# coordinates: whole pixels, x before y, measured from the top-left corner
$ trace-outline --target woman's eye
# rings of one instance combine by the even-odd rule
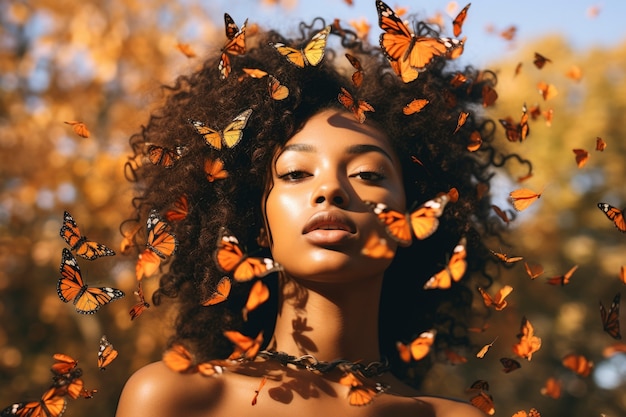
[[[295,171],[290,171],[284,174],[279,175],[278,178],[282,180],[289,181],[295,181],[303,179],[309,176],[310,175],[303,171],[299,171],[293,170]]]
[[[377,172],[367,171],[362,171],[352,176],[359,178],[366,181],[379,181],[385,178],[384,177],[383,175]]]

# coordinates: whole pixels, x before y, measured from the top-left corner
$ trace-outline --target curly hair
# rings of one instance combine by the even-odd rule
[[[421,289],[428,278],[441,269],[461,236],[467,237],[468,273],[484,271],[490,255],[482,239],[500,232],[490,215],[491,205],[488,195],[476,189],[488,188],[497,157],[507,159],[493,148],[494,123],[482,116],[482,90],[495,85],[495,75],[472,68],[450,69],[450,59],[437,59],[414,81],[406,84],[393,72],[380,49],[361,44],[350,31],[332,29],[331,35],[339,35],[342,47],[328,48],[322,64],[300,68],[287,62],[270,43],[299,44],[303,40],[287,39],[274,31],[260,31],[247,39],[247,53],[232,58],[232,74],[223,80],[218,70],[220,55],[208,57],[200,70],[178,77],[174,85],[164,87],[166,101],[151,114],[148,124],[129,140],[134,152],[128,175],[136,184],[135,215],[129,222],[141,222],[153,208],[163,214],[184,194],[190,203],[187,217],[170,225],[178,240],[178,249],[162,273],[153,301],[158,305],[166,298],[177,299],[177,321],[171,342],[185,342],[200,361],[225,357],[232,353],[232,345],[223,335],[224,330],[236,329],[253,336],[263,328],[267,343],[272,333],[277,311],[278,276],[263,277],[271,289],[271,299],[244,321],[240,315],[250,287],[247,283],[236,283],[227,301],[207,308],[201,304],[223,276],[213,257],[221,227],[227,227],[250,252],[263,253],[257,239],[265,221],[261,202],[267,186],[273,155],[315,114],[326,108],[344,109],[337,98],[342,86],[375,108],[366,117],[383,128],[401,160],[407,203],[419,204],[455,187],[460,199],[448,205],[442,217],[438,232],[427,240],[399,249],[384,278],[379,320],[381,353],[389,360],[393,373],[416,387],[431,363],[406,364],[397,358],[396,341],[408,342],[425,329],[438,329],[437,347],[441,349],[469,345],[468,330],[473,291],[466,285],[454,285],[446,291],[425,291]],[[224,128],[237,114],[252,109],[241,144],[219,150],[207,145],[190,120]],[[255,78],[243,75],[242,68],[262,69],[290,89],[284,101],[270,98],[267,78]],[[182,150],[170,168],[147,162],[147,148],[151,145]],[[221,159],[230,175],[226,179],[209,182],[203,168],[206,159]],[[357,90],[350,79],[354,70],[338,52],[341,48],[359,59],[364,69],[364,82]],[[402,108],[417,97],[430,101],[420,113],[405,115]],[[483,142],[478,152],[468,152],[468,146],[479,133]],[[303,39],[311,37],[317,19],[309,26],[301,24]],[[470,113],[465,124],[456,130],[460,112]],[[142,236],[136,235],[137,244],[142,244]],[[338,39],[330,35],[329,44]]]

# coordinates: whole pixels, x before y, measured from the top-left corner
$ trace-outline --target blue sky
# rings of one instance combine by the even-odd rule
[[[517,44],[522,45],[533,39],[556,33],[564,37],[575,50],[599,46],[610,47],[626,42],[626,0],[525,0],[521,1],[499,0],[472,0],[462,36],[468,37],[463,58],[470,62],[479,65],[504,58],[512,50],[510,44],[497,36],[487,32],[486,28],[490,25],[499,31],[513,25],[517,26]],[[218,23],[223,24],[223,12],[228,12],[238,22],[248,19],[282,30],[294,28],[300,20],[310,21],[318,15],[330,22],[336,17],[346,22],[354,19],[366,18],[372,26],[371,31],[375,41],[380,31],[377,25],[375,0],[353,0],[353,5],[349,6],[342,0],[277,0],[278,6],[264,4],[263,0],[218,0],[210,5]],[[387,4],[393,8],[402,6],[421,17],[431,16],[440,11],[448,22],[453,18],[445,13],[449,0],[387,0]],[[596,6],[600,12],[594,18],[588,17],[588,9]],[[468,3],[462,0],[457,2],[459,9]],[[284,7],[290,3],[296,3],[292,8]]]

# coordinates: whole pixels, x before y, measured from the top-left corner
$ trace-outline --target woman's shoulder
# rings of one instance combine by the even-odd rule
[[[432,396],[419,396],[415,398],[426,403],[427,403],[432,407],[434,415],[438,417],[453,417],[457,416],[472,417],[484,417],[485,415],[483,412],[469,403],[459,400],[448,398]]]
[[[116,417],[134,417],[138,415],[149,415],[153,417],[185,415],[192,416],[200,410],[205,412],[213,408],[220,397],[223,387],[222,378],[205,377],[197,373],[193,374],[179,373],[171,370],[162,362],[155,362],[140,368],[129,378],[124,387],[118,404]]]

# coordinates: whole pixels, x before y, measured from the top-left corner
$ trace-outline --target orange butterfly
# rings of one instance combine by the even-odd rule
[[[255,282],[250,290],[248,298],[246,304],[242,310],[244,321],[248,321],[248,313],[252,311],[268,300],[270,295],[269,288],[261,281],[259,280]]]
[[[375,396],[378,394],[378,391],[366,385],[351,372],[347,372],[339,381],[339,383],[349,387],[349,391],[348,396],[350,405],[359,406],[370,404]]]
[[[417,78],[418,74],[436,57],[444,57],[452,50],[461,45],[460,41],[451,39],[422,36],[417,36],[411,32],[396,13],[386,4],[382,1],[378,0],[376,4],[379,21],[379,25],[383,32],[380,36],[380,45],[387,58],[396,65],[395,71],[401,76],[404,82],[410,82]]]
[[[362,84],[364,76],[364,72],[363,68],[359,59],[352,55],[346,52],[345,56],[349,61],[356,71],[352,74],[351,78],[353,83],[355,87],[359,88]]]
[[[56,362],[52,365],[51,370],[53,374],[53,382],[52,386],[55,390],[55,395],[67,395],[74,399],[78,398],[79,396],[88,397],[97,391],[88,391],[84,389],[84,383],[81,377],[83,373],[82,369],[77,367],[78,362],[67,354],[56,354],[52,356]]]
[[[43,394],[40,400],[28,402],[15,403],[0,411],[0,415],[3,417],[15,416],[22,417],[60,417],[65,411],[67,403],[63,397],[57,393],[55,388],[51,388]]]
[[[504,368],[503,367],[503,372],[508,373],[509,373],[517,369],[521,368],[521,364],[516,360],[511,358],[503,357],[504,358],[500,358],[500,361]]]
[[[197,132],[202,135],[208,145],[218,150],[222,149],[222,143],[229,148],[231,148],[238,144],[243,137],[243,131],[252,113],[252,109],[248,109],[239,114],[221,131],[214,130],[202,122],[195,120],[189,120],[193,125]]]
[[[477,151],[481,147],[482,143],[482,138],[479,132],[477,131],[473,131],[470,135],[469,142],[467,146],[468,151],[473,152]]]
[[[62,254],[62,259],[60,268],[61,276],[57,284],[57,293],[60,299],[65,302],[73,301],[76,311],[81,314],[94,314],[102,306],[125,296],[121,290],[109,287],[90,287],[84,283],[77,261],[68,249],[64,248]]]
[[[185,43],[178,42],[175,47],[188,58],[192,58],[196,57],[197,54],[189,44]]]
[[[573,149],[574,155],[575,153],[575,158],[577,165],[578,168],[582,168],[586,164],[588,160],[590,155],[589,152],[583,149]]]
[[[491,253],[497,258],[504,263],[514,263],[523,260],[523,257],[520,256],[510,257],[507,254],[490,250]]]
[[[105,335],[100,338],[99,347],[97,358],[98,366],[100,370],[105,370],[107,366],[111,363],[116,359],[118,355],[118,351],[114,349],[113,345],[108,341]]]
[[[519,123],[514,122],[509,116],[505,119],[499,119],[500,124],[505,128],[505,132],[507,140],[511,142],[521,142],[525,140],[528,136],[530,132],[528,121],[530,116],[527,108],[525,103],[522,108],[522,116]]]
[[[425,99],[414,99],[403,108],[403,113],[406,115],[410,115],[415,113],[419,113],[429,102],[429,100]]]
[[[540,417],[542,416],[540,414],[536,408],[531,408],[527,414],[525,410],[521,410],[515,413],[512,417]]]
[[[439,218],[442,214],[445,207],[450,200],[449,194],[444,193],[424,203],[410,213],[396,211],[391,209],[384,204],[365,201],[370,207],[374,213],[385,227],[388,234],[402,246],[409,246],[414,235],[419,241],[425,239],[435,233],[439,225]]]
[[[493,298],[484,290],[480,287],[477,288],[483,299],[485,306],[487,307],[494,306],[495,310],[500,311],[504,309],[508,304],[505,298],[513,291],[513,287],[506,285],[500,289]]]
[[[539,69],[542,69],[546,63],[548,63],[552,62],[550,59],[536,52],[534,54],[534,58],[533,62],[535,66]]]
[[[84,138],[89,138],[90,134],[90,133],[85,123],[77,121],[65,121],[64,123],[71,125],[74,132],[78,135]]]
[[[620,281],[625,284],[626,284],[626,266],[621,266],[619,276]]]
[[[508,225],[512,219],[510,217],[509,219],[508,213],[496,205],[492,205],[492,208],[497,215]]]
[[[445,289],[450,288],[452,282],[459,282],[465,273],[467,267],[466,256],[466,241],[465,237],[462,237],[454,248],[453,253],[448,263],[445,268],[434,275],[426,282],[423,288],[426,289],[435,289],[433,288]]]
[[[541,388],[540,393],[543,395],[556,399],[560,398],[561,394],[561,382],[553,377],[549,377],[546,381],[543,387]]]
[[[163,353],[162,360],[167,367],[176,372],[183,373],[195,373],[197,372],[204,376],[209,376],[218,375],[223,372],[223,368],[219,365],[209,362],[205,362],[198,364],[194,364],[193,355],[181,344],[174,344]]]
[[[462,27],[467,16],[467,13],[471,3],[465,6],[457,15],[454,19],[453,22],[453,32],[454,36],[458,37],[461,33],[462,31]]]
[[[553,84],[549,84],[542,81],[537,84],[537,87],[544,100],[545,101],[546,101],[554,97],[558,94],[558,90],[557,89]]]
[[[618,353],[626,353],[626,344],[622,343],[614,343],[614,344],[607,346],[604,348],[602,353],[605,358],[608,358]]]
[[[598,137],[596,139],[596,146],[595,150],[601,152],[605,150],[607,145],[605,141],[602,138]]]
[[[578,265],[575,265],[567,272],[563,275],[555,276],[548,278],[547,283],[551,285],[559,285],[563,286],[569,284],[569,282],[571,278],[574,273],[578,268]]]
[[[207,300],[202,303],[203,306],[209,306],[217,304],[227,300],[231,290],[232,284],[231,280],[227,277],[222,277],[218,283],[215,289],[212,293]]]
[[[457,124],[457,125],[453,133],[455,135],[466,122],[468,117],[471,114],[468,112],[460,112],[458,117]]]
[[[497,91],[494,88],[487,84],[483,85],[481,93],[483,101],[483,107],[487,107],[493,105],[496,101],[498,97]]]
[[[541,339],[534,335],[534,328],[524,315],[521,324],[520,332],[517,336],[519,342],[513,346],[513,352],[520,357],[530,361],[533,354],[539,350],[541,346]]]
[[[165,217],[168,222],[179,221],[183,220],[188,216],[189,208],[188,199],[186,195],[183,194],[178,197],[178,199],[173,203],[172,208],[166,211]]]
[[[68,355],[59,353],[53,355],[53,358],[56,362],[51,366],[51,370],[53,374],[57,375],[70,374],[73,370],[77,368],[78,362],[74,359]]]
[[[146,249],[139,255],[136,265],[136,277],[139,282],[144,276],[148,277],[155,273],[162,261],[176,252],[177,242],[175,235],[171,233],[169,224],[162,220],[157,211],[153,209],[150,213],[146,223],[147,235]]]
[[[529,207],[529,206],[542,196],[542,192],[538,193],[526,188],[520,188],[509,193],[514,207],[517,211],[522,211]]]
[[[585,377],[589,376],[594,365],[593,361],[591,361],[583,355],[571,353],[562,358],[562,365],[571,370],[576,374]]]
[[[369,237],[364,246],[361,253],[372,258],[379,259],[383,258],[386,259],[391,259],[396,254],[389,246],[387,239],[381,238],[374,233]]]
[[[263,331],[259,332],[255,340],[237,331],[224,331],[224,336],[226,337],[235,345],[235,349],[228,359],[253,359],[257,354],[263,341]]]
[[[525,261],[524,265],[527,273],[531,279],[534,279],[543,274],[544,270],[543,266],[539,264],[529,264]]]
[[[434,328],[430,330],[421,333],[421,334],[408,344],[404,344],[398,341],[396,347],[399,353],[400,357],[404,362],[408,363],[412,360],[418,361],[424,358],[428,354],[433,343],[437,332]]]
[[[355,100],[351,93],[343,87],[341,87],[341,90],[338,96],[338,100],[346,109],[351,111],[359,122],[363,124],[366,118],[365,112],[375,112],[374,108],[370,104],[363,100]]]
[[[148,158],[151,163],[155,165],[164,167],[165,168],[169,168],[173,167],[176,161],[179,160],[182,155],[184,147],[178,145],[175,149],[171,149],[155,145],[148,146]]]
[[[225,31],[228,41],[221,50],[221,58],[218,67],[220,74],[220,78],[223,79],[227,78],[232,70],[230,62],[230,55],[235,56],[244,54],[246,49],[245,40],[245,33],[247,22],[247,18],[240,30],[232,18],[228,13],[224,13],[225,27]]]
[[[204,170],[206,177],[209,182],[213,182],[219,179],[224,179],[228,177],[228,172],[222,168],[224,168],[224,164],[222,160],[218,158],[214,159],[206,158],[204,164]]]
[[[623,214],[623,210],[621,210],[607,203],[598,203],[597,205],[600,210],[602,210],[609,219],[612,220],[616,228],[621,232],[626,233],[626,221]]]
[[[603,330],[615,339],[620,340],[621,338],[619,316],[619,310],[621,294],[617,293],[614,298],[607,312],[601,301],[600,304],[600,311],[603,328]]]
[[[139,281],[137,291],[133,292],[139,297],[139,301],[133,306],[129,312],[132,321],[133,320],[141,315],[145,309],[150,308],[150,303],[146,302],[142,288],[141,280]]]
[[[241,68],[244,73],[244,74],[253,78],[262,78],[269,74],[268,73],[262,70],[253,68]]]
[[[485,345],[477,352],[476,357],[481,359],[484,358],[484,357],[488,351],[493,345],[497,339],[499,337],[496,337],[493,341]]]
[[[215,258],[218,266],[226,273],[232,273],[233,278],[237,281],[241,282],[248,281],[254,278],[260,278],[270,273],[280,270],[281,266],[270,258],[251,257],[244,253],[239,245],[239,240],[225,228],[222,228],[215,253]]]
[[[80,231],[74,219],[66,210],[64,213],[64,221],[60,231],[60,235],[70,247],[70,250],[74,252],[81,257],[88,260],[93,260],[99,257],[115,255],[115,252],[111,249],[104,245],[90,240],[85,236],[81,235]]]
[[[291,63],[302,69],[306,66],[317,66],[323,59],[328,36],[331,32],[331,25],[328,25],[313,36],[311,40],[301,49],[293,48],[281,43],[270,43],[275,49]]]
[[[289,93],[289,88],[284,85],[280,83],[278,79],[271,75],[269,75],[269,82],[268,86],[270,95],[272,99],[279,101],[284,99],[288,97]]]
[[[474,406],[482,411],[488,415],[495,415],[495,409],[494,405],[493,398],[490,394],[486,392],[481,390],[474,396],[470,398],[470,403]]]

